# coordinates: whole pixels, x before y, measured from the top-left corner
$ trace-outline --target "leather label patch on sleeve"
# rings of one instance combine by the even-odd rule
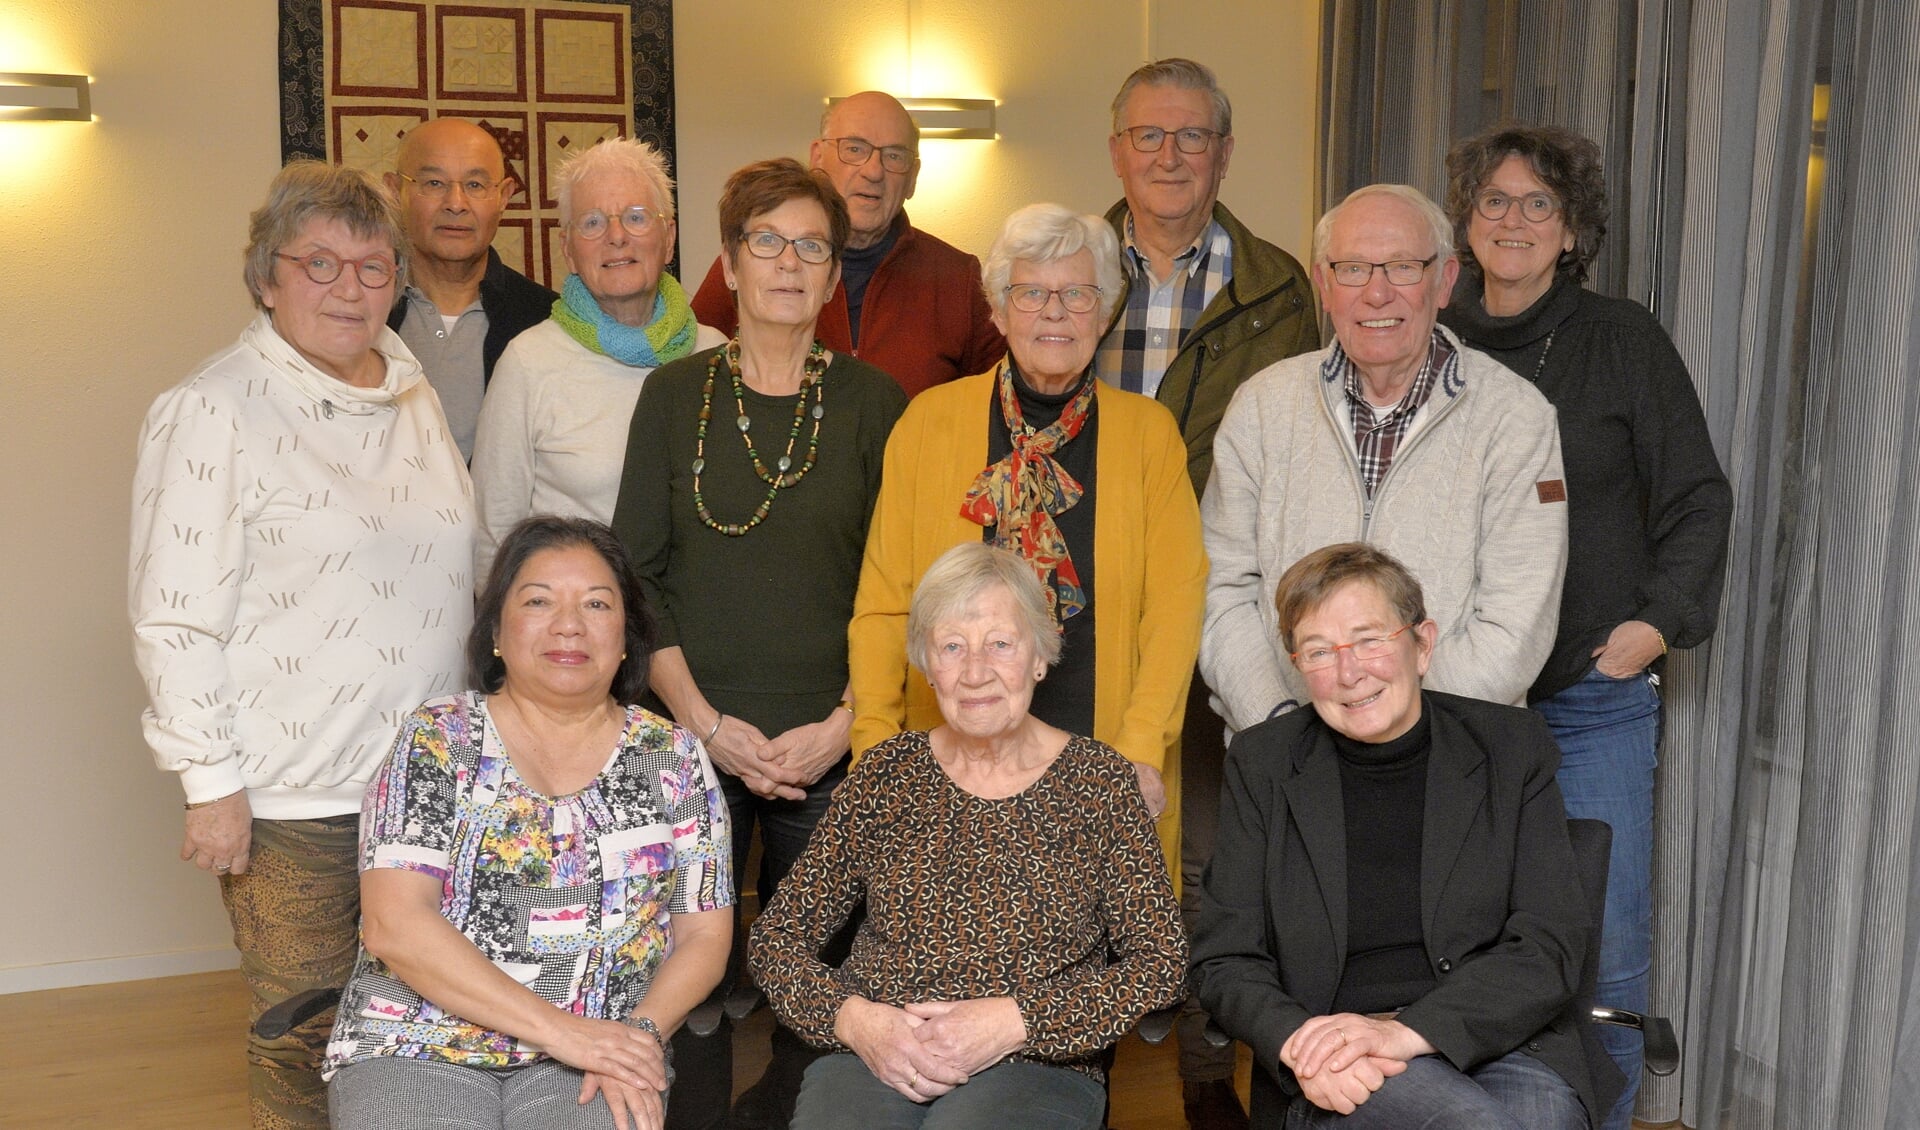
[[[1539,500],[1543,504],[1566,502],[1567,494],[1564,480],[1560,479],[1537,481],[1536,488]]]

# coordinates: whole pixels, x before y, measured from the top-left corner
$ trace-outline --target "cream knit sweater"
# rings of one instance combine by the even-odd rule
[[[1214,470],[1201,507],[1205,542],[1211,564],[1200,663],[1222,715],[1236,732],[1308,700],[1305,684],[1281,645],[1273,599],[1278,578],[1298,557],[1330,543],[1365,540],[1392,554],[1416,574],[1440,634],[1425,684],[1428,688],[1520,706],[1554,639],[1567,547],[1567,510],[1555,412],[1531,384],[1441,329],[1458,352],[1458,379],[1436,388],[1371,501],[1365,498],[1341,384],[1323,370],[1332,349],[1294,356],[1266,368],[1239,388],[1216,437]]]

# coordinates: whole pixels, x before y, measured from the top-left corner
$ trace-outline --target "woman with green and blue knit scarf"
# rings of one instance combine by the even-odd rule
[[[663,157],[644,141],[614,139],[576,153],[554,174],[569,272],[551,318],[513,339],[496,366],[482,407],[471,468],[479,514],[475,582],[483,585],[499,539],[525,516],[550,513],[609,521],[614,511],[632,411],[647,377],[656,366],[725,342],[722,333],[696,322],[685,290],[664,268],[677,242],[672,187]]]

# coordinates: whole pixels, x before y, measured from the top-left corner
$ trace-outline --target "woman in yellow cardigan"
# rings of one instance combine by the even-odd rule
[[[912,401],[889,438],[850,631],[854,755],[902,730],[933,728],[942,720],[930,685],[908,666],[905,642],[909,599],[923,572],[946,548],[981,538],[1023,555],[1043,582],[1065,640],[1061,660],[1035,691],[1031,713],[1058,728],[1103,740],[1133,762],[1176,883],[1178,878],[1179,732],[1200,630],[1207,568],[1182,437],[1170,412],[1149,398],[1100,384],[1090,364],[1122,290],[1117,240],[1106,222],[1051,204],[1035,204],[1009,216],[984,265],[985,289],[1010,353],[994,371],[928,389]]]

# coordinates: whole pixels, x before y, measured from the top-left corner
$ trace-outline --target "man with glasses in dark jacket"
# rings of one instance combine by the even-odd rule
[[[1309,277],[1294,256],[1254,235],[1217,199],[1234,147],[1231,104],[1210,69],[1189,59],[1171,58],[1144,65],[1128,76],[1113,101],[1109,152],[1126,194],[1106,215],[1120,237],[1126,291],[1096,358],[1098,376],[1116,386],[1156,398],[1173,413],[1187,445],[1189,473],[1197,496],[1204,490],[1211,467],[1213,437],[1233,393],[1248,377],[1279,360],[1320,347]],[[1207,689],[1196,673],[1182,734],[1181,785],[1183,916],[1191,927],[1203,870],[1211,854],[1225,745],[1223,722],[1209,709]],[[1189,1008],[1179,1021],[1180,1067],[1187,1120],[1195,1130],[1233,1130],[1248,1124],[1232,1088],[1233,1049],[1213,1049],[1200,1038],[1205,1016]]]
[[[417,357],[439,398],[455,443],[470,461],[481,402],[495,364],[511,338],[548,318],[557,294],[509,267],[491,247],[505,207],[522,186],[507,169],[500,143],[487,128],[465,119],[441,118],[422,123],[408,132],[386,182],[399,204],[412,252],[402,301],[396,303],[387,321]]]

